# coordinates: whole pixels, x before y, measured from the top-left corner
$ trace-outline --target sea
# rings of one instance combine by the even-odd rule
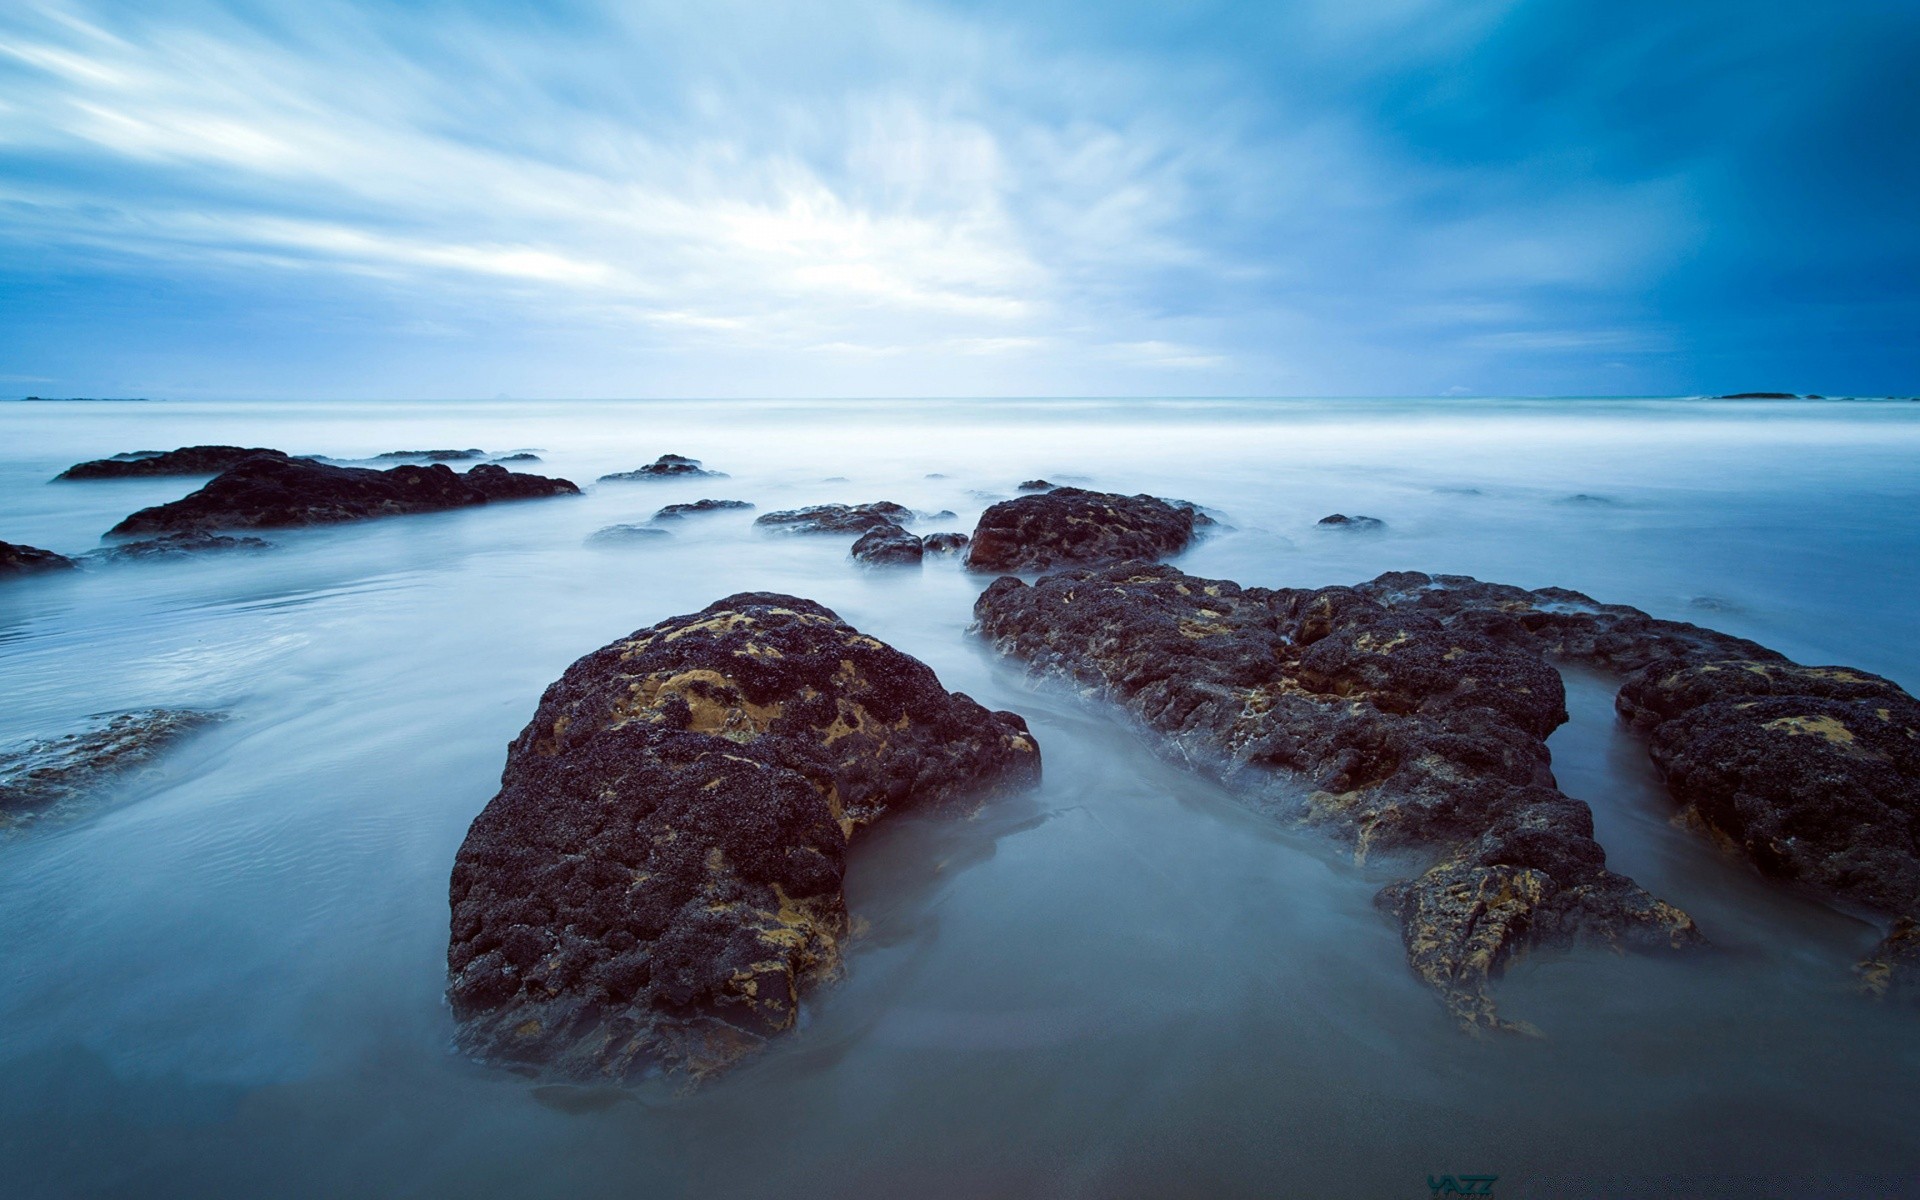
[[[1920,691],[1920,402],[1673,399],[1025,399],[0,403],[0,538],[79,555],[125,514],[193,491],[199,478],[53,482],[68,464],[122,452],[224,442],[353,460],[401,449],[476,447],[579,482],[585,495],[270,533],[271,551],[116,564],[0,582],[0,744],[60,735],[103,713],[161,705],[228,713],[140,778],[65,815],[0,834],[0,1197],[1388,1197],[1920,1195],[1920,1012],[1863,998],[1850,971],[1884,926],[1775,884],[1681,826],[1639,739],[1614,717],[1611,679],[1569,671],[1569,722],[1549,741],[1562,789],[1590,804],[1611,866],[1694,915],[1713,948],[1691,958],[1543,950],[1515,961],[1494,994],[1540,1037],[1465,1035],[1408,968],[1397,931],[1371,898],[1397,871],[1249,807],[1158,754],[1108,708],[1026,677],[969,631],[972,601],[990,580],[937,557],[918,568],[868,569],[848,558],[849,538],[768,535],[740,510],[680,521],[669,537],[593,543],[593,532],[696,498],[745,499],[762,512],[824,502],[896,501],[928,515],[916,531],[961,530],[1028,479],[1194,501],[1221,524],[1175,562],[1187,572],[1263,586],[1324,587],[1403,568],[1565,588],[1754,639],[1806,664],[1847,664]],[[965,819],[889,818],[851,848],[847,901],[859,924],[843,980],[809,995],[798,1030],[706,1086],[583,1087],[524,1077],[456,1053],[444,992],[449,868],[468,825],[497,789],[506,748],[567,664],[615,638],[747,589],[801,595],[934,668],[945,686],[1025,716],[1043,749],[1044,782]],[[726,478],[596,483],[666,453],[694,456]],[[1331,513],[1378,517],[1377,531],[1320,527]]]

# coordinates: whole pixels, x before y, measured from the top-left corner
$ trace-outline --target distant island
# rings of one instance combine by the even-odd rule
[[[151,402],[148,398],[141,397],[127,398],[99,397],[70,397],[62,398],[31,396],[25,396],[20,402]]]

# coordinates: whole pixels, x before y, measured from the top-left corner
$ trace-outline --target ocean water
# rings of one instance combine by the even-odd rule
[[[667,540],[589,546],[592,531],[705,495],[775,507],[884,499],[957,514],[917,529],[963,528],[1027,477],[1193,499],[1229,526],[1176,561],[1187,570],[1253,584],[1318,587],[1409,568],[1571,588],[1756,639],[1802,661],[1860,666],[1920,690],[1920,403],[1683,401],[1047,401],[0,404],[0,538],[78,554],[126,512],[189,492],[197,479],[49,483],[70,462],[129,450],[223,441],[348,457],[419,446],[533,450],[586,496],[271,534],[273,552],[111,566],[0,584],[0,742],[59,732],[91,713],[150,705],[220,708],[232,719],[177,751],[154,777],[81,815],[0,838],[0,1196],[1430,1196],[1429,1175],[1497,1175],[1495,1195],[1920,1195],[1920,1013],[1868,1003],[1850,990],[1849,966],[1879,937],[1875,923],[1775,887],[1670,822],[1671,806],[1599,676],[1569,675],[1570,722],[1550,742],[1563,787],[1591,803],[1612,865],[1694,914],[1716,948],[1691,960],[1557,952],[1522,959],[1498,987],[1504,1012],[1540,1027],[1541,1039],[1462,1036],[1407,968],[1397,934],[1370,902],[1389,870],[1355,866],[1336,845],[1251,814],[1218,788],[1161,761],[1110,714],[1027,682],[966,632],[984,579],[941,560],[907,571],[858,568],[842,538],[764,536],[736,511],[686,521]],[[575,658],[623,634],[749,588],[805,595],[935,668],[946,685],[1028,718],[1046,757],[1043,786],[964,820],[894,819],[852,852],[848,904],[867,924],[842,983],[811,996],[800,1031],[699,1092],[551,1087],[459,1058],[443,999],[448,867],[542,689]],[[592,484],[667,451],[705,459],[725,480]],[[1334,511],[1385,519],[1377,534],[1316,529]]]

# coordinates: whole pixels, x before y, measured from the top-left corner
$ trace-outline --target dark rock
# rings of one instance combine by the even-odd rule
[[[283,451],[262,448],[208,445],[187,447],[165,452],[140,452],[76,464],[60,474],[56,479],[71,480],[218,474],[249,458],[260,456],[287,458]]]
[[[528,452],[519,452],[499,457],[493,460],[497,463],[512,463],[516,462],[537,463],[542,461],[539,456]]]
[[[1796,394],[1790,393],[1768,392],[1748,392],[1724,395],[1718,398],[1725,399],[1795,399],[1799,398]]]
[[[680,520],[687,516],[719,511],[738,510],[750,510],[755,507],[754,503],[739,500],[702,499],[694,502],[667,505],[657,511],[652,519],[656,522]]]
[[[936,532],[924,536],[921,541],[924,552],[931,554],[945,554],[958,553],[964,550],[970,540],[967,534],[958,532]]]
[[[930,480],[944,480],[949,478],[946,474],[934,472],[936,473],[927,473],[923,478]]]
[[[1617,502],[1611,498],[1600,495],[1581,493],[1560,498],[1557,503],[1573,505],[1592,506],[1611,506]]]
[[[576,1079],[627,1079],[657,1063],[698,1076],[727,1065],[792,1025],[804,990],[837,974],[849,923],[841,888],[848,842],[865,826],[897,810],[964,811],[986,796],[1029,785],[1039,777],[1039,753],[1022,720],[945,690],[927,666],[855,631],[818,603],[781,595],[748,592],[638,632],[577,661],[546,691],[533,720],[510,746],[501,789],[472,824],[451,875],[450,1000],[467,1052]]]
[[[52,570],[71,569],[77,565],[73,559],[54,552],[26,545],[0,541],[0,577]]]
[[[1320,527],[1358,531],[1383,529],[1386,523],[1378,518],[1367,516],[1352,516],[1336,513],[1320,519],[1316,524]]]
[[[617,524],[601,528],[588,537],[588,542],[604,544],[668,538],[672,536],[668,530],[649,525],[631,524]]]
[[[869,565],[920,565],[923,555],[922,539],[895,525],[882,525],[868,530],[853,543],[850,552],[853,558]]]
[[[1033,479],[1017,484],[1017,490],[1023,492],[1041,492],[1054,490],[1055,485],[1043,479]]]
[[[442,463],[429,466],[405,465],[386,470],[346,467],[280,457],[257,456],[238,463],[183,499],[135,512],[112,529],[111,536],[238,528],[271,528],[336,523],[380,516],[439,511],[501,500],[578,493],[577,487],[565,480],[514,473],[489,463],[460,476]]]
[[[91,717],[91,727],[77,733],[39,741],[0,754],[0,827],[47,815],[110,785],[126,785],[155,763],[163,753],[187,735],[224,718],[219,714],[191,710],[151,709]]]
[[[986,571],[1040,571],[1058,566],[1156,558],[1182,551],[1192,542],[1197,527],[1208,522],[1193,506],[1144,495],[1128,496],[1061,487],[1047,493],[1024,496],[992,505],[983,513],[971,538],[966,561],[971,569]]]
[[[1425,854],[1431,867],[1381,892],[1380,904],[1399,918],[1412,965],[1468,1027],[1504,1027],[1486,987],[1511,955],[1525,947],[1587,940],[1612,945],[1684,947],[1701,940],[1690,918],[1607,868],[1585,805],[1556,791],[1544,739],[1566,718],[1561,678],[1526,633],[1445,620],[1425,611],[1407,588],[1261,589],[1187,576],[1168,565],[1130,563],[1062,572],[1029,585],[1008,576],[995,581],[975,604],[979,632],[1038,676],[1060,678],[1118,703],[1160,738],[1170,753],[1267,804],[1351,839],[1360,858],[1382,850]]]
[[[859,505],[827,504],[763,514],[753,523],[757,526],[795,533],[861,533],[884,526],[898,526],[913,519],[914,513],[904,506],[891,502],[874,502]]]
[[[727,478],[724,473],[704,469],[699,461],[675,454],[664,454],[653,463],[632,471],[603,475],[599,481],[639,481],[675,478]]]
[[[377,459],[385,460],[396,459],[418,459],[430,462],[447,462],[468,460],[485,457],[485,452],[477,447],[468,449],[404,450],[387,452],[377,455]]]
[[[250,536],[236,537],[197,531],[171,534],[134,541],[90,552],[87,558],[110,561],[132,561],[244,550],[264,550],[273,548],[265,539]]]

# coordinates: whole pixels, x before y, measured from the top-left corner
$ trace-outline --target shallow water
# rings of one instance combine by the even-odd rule
[[[886,499],[958,516],[918,527],[969,529],[982,506],[1030,476],[1194,499],[1232,526],[1179,560],[1186,570],[1267,585],[1322,586],[1407,567],[1566,587],[1754,638],[1803,661],[1848,663],[1920,688],[1920,632],[1910,618],[1920,571],[1920,405],[1631,401],[903,402],[0,405],[0,537],[77,554],[129,510],[184,494],[198,481],[46,482],[71,461],[214,440],[346,456],[414,446],[538,448],[541,471],[582,482],[679,451],[732,474],[728,480],[588,485],[587,496],[277,534],[272,553],[104,567],[0,587],[0,740],[60,731],[90,712],[162,704],[232,712],[132,795],[0,840],[0,1195],[474,1195],[1428,1195],[1428,1174],[1499,1174],[1495,1194],[1920,1194],[1920,1016],[1867,1003],[1848,990],[1850,964],[1878,937],[1874,925],[1773,887],[1681,829],[1602,677],[1570,675],[1571,722],[1551,742],[1563,787],[1591,803],[1612,864],[1696,916],[1716,950],[1691,962],[1582,952],[1524,959],[1499,987],[1503,1010],[1544,1030],[1541,1040],[1463,1037],[1407,969],[1397,935],[1370,899],[1392,872],[1249,812],[1217,788],[1160,760],[1112,716],[1028,683],[965,634],[979,580],[942,561],[906,573],[856,569],[841,538],[764,537],[742,512],[688,519],[671,539],[588,547],[591,531],[706,495],[772,507]],[[812,996],[801,1032],[700,1093],[549,1088],[459,1059],[443,1003],[447,870],[465,828],[496,787],[505,747],[566,663],[621,634],[748,588],[804,594],[934,667],[946,685],[1028,717],[1046,756],[1043,786],[964,821],[899,819],[853,854],[848,903],[869,925],[841,985]],[[1384,518],[1379,534],[1314,529],[1332,511]]]

